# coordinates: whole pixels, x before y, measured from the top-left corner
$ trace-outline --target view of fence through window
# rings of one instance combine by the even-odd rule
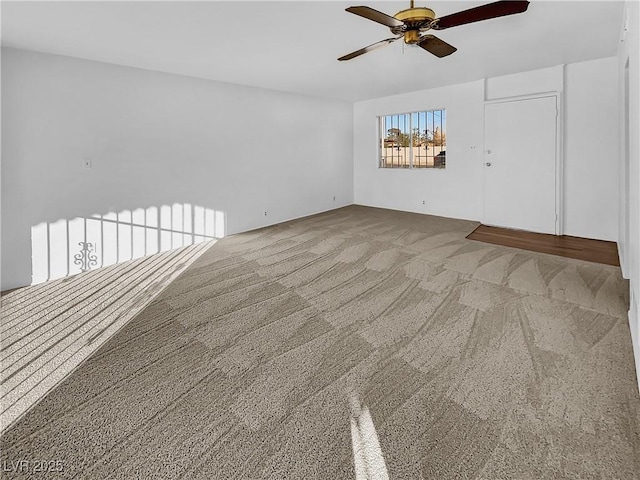
[[[435,110],[382,116],[378,117],[379,127],[380,168],[446,168],[446,113],[445,109]]]

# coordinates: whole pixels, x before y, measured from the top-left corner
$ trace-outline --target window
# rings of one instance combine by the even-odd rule
[[[446,168],[446,109],[435,110],[382,116],[378,117],[379,129],[379,168]]]

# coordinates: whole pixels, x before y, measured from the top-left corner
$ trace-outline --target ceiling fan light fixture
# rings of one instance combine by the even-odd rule
[[[418,43],[420,39],[420,32],[417,30],[409,30],[403,34],[403,39],[405,43],[409,45],[413,45]]]

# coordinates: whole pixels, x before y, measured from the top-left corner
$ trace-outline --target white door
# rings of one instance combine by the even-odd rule
[[[551,234],[557,233],[556,226],[556,146],[557,96],[544,97],[489,104],[485,104],[484,205],[484,224]]]

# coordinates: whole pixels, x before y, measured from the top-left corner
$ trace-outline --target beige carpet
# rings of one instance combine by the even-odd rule
[[[141,311],[168,285],[210,246],[212,241],[173,250],[56,280],[3,293],[0,302],[0,433],[6,429],[120,329]]]
[[[3,478],[40,478],[365,479],[540,479],[579,478],[634,479],[640,470],[640,408],[626,312],[628,287],[618,268],[465,240],[477,223],[353,206],[281,225],[223,239],[206,252],[143,311],[1,437]],[[46,475],[33,473],[35,461],[51,461],[56,472]]]

